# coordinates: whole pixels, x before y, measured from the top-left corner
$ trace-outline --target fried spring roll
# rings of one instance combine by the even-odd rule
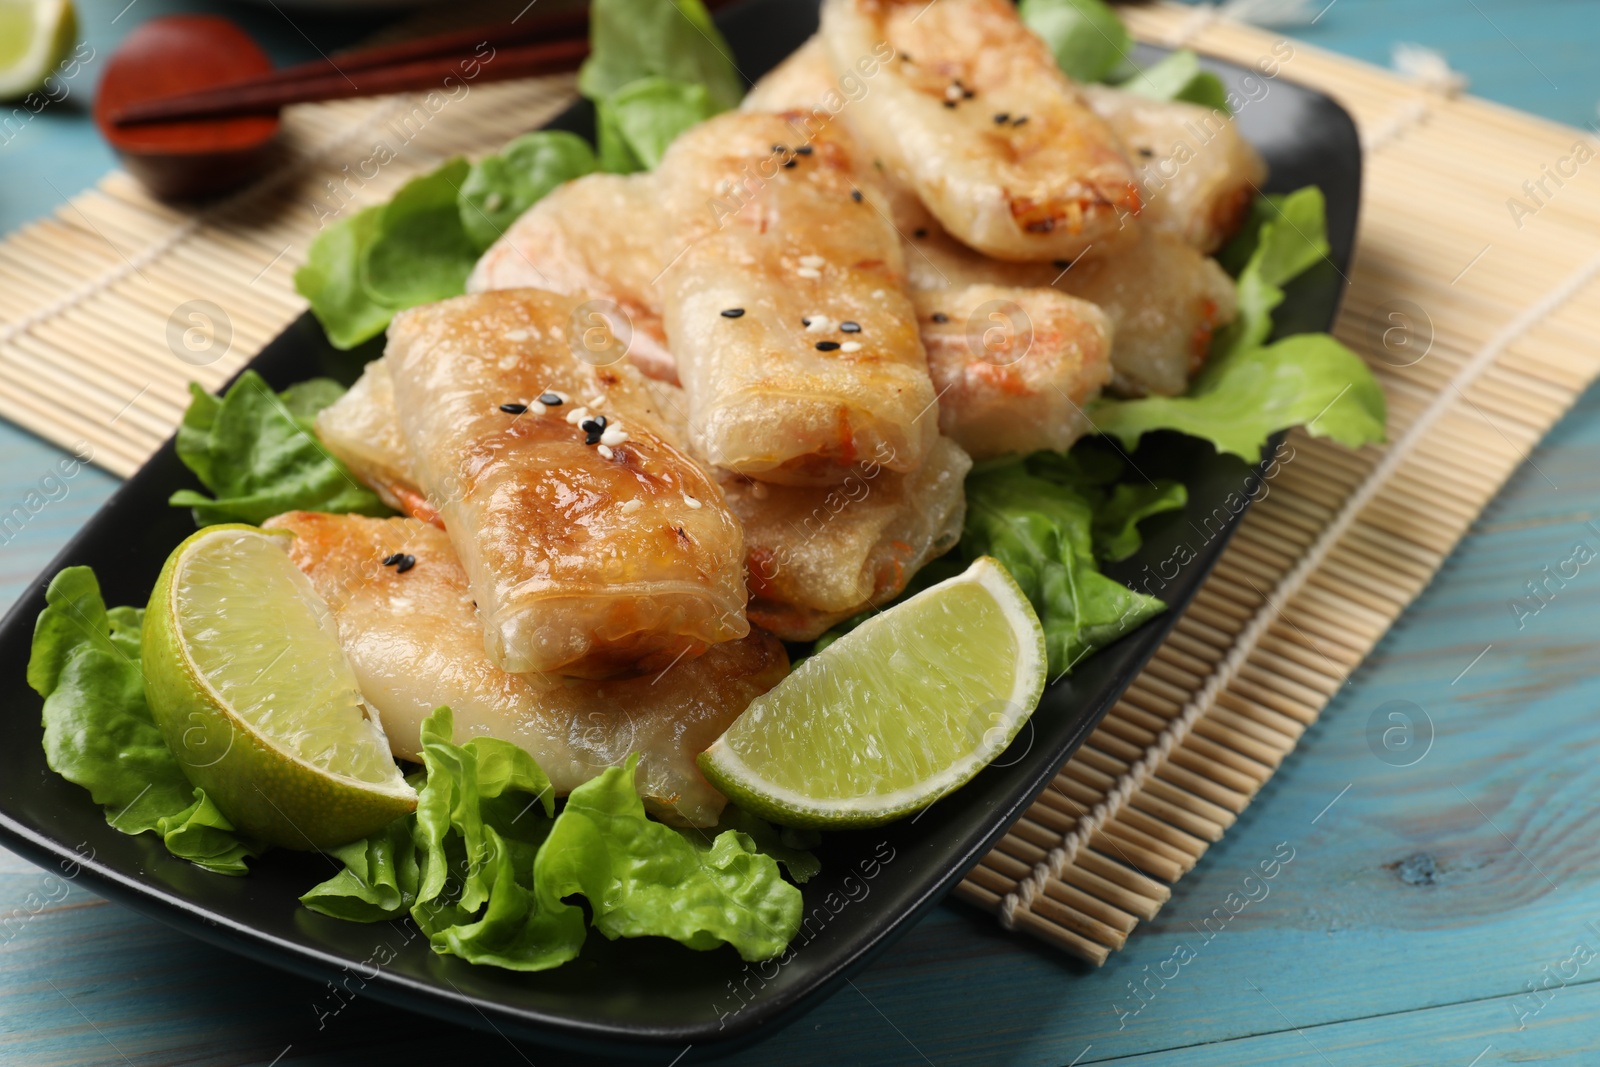
[[[706,472],[664,438],[637,370],[624,361],[598,367],[577,358],[576,300],[534,290],[511,290],[465,296],[401,312],[391,325],[386,353],[399,425],[413,462],[417,486],[443,519],[478,602],[490,661],[509,672],[547,671],[589,678],[650,671],[746,633],[740,565],[744,555],[740,529]]]
[[[956,443],[939,437],[922,467],[908,474],[894,473],[871,461],[861,463],[842,484],[827,488],[775,486],[727,475],[723,482],[729,504],[744,524],[748,549],[747,574],[752,597],[748,609],[751,619],[786,640],[811,641],[839,621],[895,598],[918,569],[956,545],[965,515],[964,480],[972,461]]]
[[[1103,250],[1127,236],[1122,219],[1140,212],[1139,194],[1132,169],[1106,125],[1061,71],[1045,43],[1022,23],[1013,4],[1001,0],[823,0],[820,35],[836,73],[854,72],[863,56],[882,60],[863,95],[845,112],[850,126],[897,180],[909,186],[949,231],[968,245],[996,258],[1027,261],[1077,257],[1095,245]],[[879,55],[880,43],[887,42],[893,56]]]
[[[759,695],[778,683],[788,669],[781,643],[757,630],[741,640],[718,644],[696,659],[685,658],[660,673],[632,679],[599,681],[504,673],[488,659],[468,581],[445,533],[418,520],[291,512],[268,521],[265,526],[294,532],[289,554],[329,604],[365,700],[378,712],[396,757],[420,760],[420,724],[440,705],[452,708],[459,743],[475,736],[491,736],[514,743],[532,755],[562,795],[639,751],[638,786],[651,808],[671,821],[700,826],[714,825],[725,800],[699,773],[694,760]],[[402,574],[381,561],[396,552],[413,557],[416,563]]]
[[[935,400],[911,302],[905,291],[900,245],[871,174],[844,139],[825,131],[803,145],[794,126],[781,115],[734,112],[718,116],[680,135],[657,171],[666,191],[664,209],[678,221],[685,241],[660,280],[666,332],[688,400],[692,443],[711,463],[750,477],[783,484],[836,484],[860,457],[890,454],[889,468],[904,471],[919,466],[937,432]]]
[[[467,283],[468,292],[518,288],[537,288],[589,300],[614,301],[630,326],[627,355],[648,376],[676,381],[676,367],[667,349],[654,280],[666,265],[670,226],[660,206],[658,185],[653,174],[620,175],[595,173],[567,182],[530,207],[481,257]]]

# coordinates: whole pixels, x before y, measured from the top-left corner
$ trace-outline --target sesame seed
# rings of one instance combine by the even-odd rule
[[[827,315],[815,314],[802,318],[802,323],[808,332],[827,332],[832,329],[833,323]]]
[[[622,503],[619,509],[623,514],[631,514],[639,510],[642,506],[641,500],[637,498],[632,498]]]
[[[395,565],[401,561],[404,554],[398,552],[385,557],[382,561],[382,565],[386,567]]]
[[[1074,261],[1070,259],[1057,259],[1052,261],[1053,267],[1061,270],[1065,270],[1069,268],[1073,265]]]
[[[580,406],[567,413],[566,420],[569,424],[578,425],[590,416],[587,407]]]
[[[403,554],[397,562],[396,571],[402,574],[407,572],[413,568],[416,564],[416,559],[414,555],[408,554]]]
[[[841,347],[839,342],[831,341],[820,341],[815,344],[816,350],[825,352],[837,350]]]
[[[604,432],[607,426],[607,419],[602,414],[583,421],[579,424],[580,429],[587,433],[600,434]]]
[[[800,277],[810,279],[821,279],[821,272],[817,270],[809,268],[800,268],[795,273]]]
[[[814,268],[820,268],[825,265],[825,260],[820,256],[812,254],[800,257],[799,262],[803,267]]]
[[[601,444],[607,446],[618,446],[630,439],[628,434],[617,426],[613,425],[606,428],[601,437]]]
[[[549,408],[544,404],[536,400],[530,403],[529,407],[529,411],[536,415],[542,415],[547,413]]]
[[[545,392],[538,397],[538,402],[547,406],[560,406],[563,402],[563,398],[558,394],[551,392]]]
[[[963,90],[959,82],[952,82],[945,90],[945,99],[952,102],[961,99],[963,95]]]
[[[913,236],[918,239],[922,239],[928,237],[928,229],[920,227],[913,231]]]
[[[1022,115],[1012,120],[1011,125],[1015,127],[1021,126],[1027,122],[1029,117],[1026,115]]]
[[[861,328],[859,324],[853,321],[845,321],[840,324],[841,331],[848,333],[857,333],[861,332]]]
[[[682,498],[685,504],[692,509],[700,509],[702,506],[701,502],[692,496],[684,494]]]
[[[614,456],[612,449],[603,443],[597,445],[596,450],[602,457],[608,460],[612,459]]]
[[[745,312],[743,308],[729,308],[721,310],[720,315],[725,318],[734,319],[743,316]]]
[[[597,407],[601,405],[605,399],[604,394],[597,394],[586,400],[586,405],[590,407]]]
[[[854,201],[858,203],[863,202],[863,195],[860,190],[854,189],[851,192],[851,196]]]
[[[778,153],[788,152],[787,146],[775,143],[771,147],[773,152]]]
[[[797,160],[793,158],[789,158],[782,163],[782,167],[786,169],[794,168],[797,164]]]
[[[1147,147],[1140,147],[1138,150],[1139,155],[1143,158],[1150,158],[1154,156],[1154,151]]]
[[[1010,117],[1008,112],[995,113],[992,120],[997,124],[1003,124],[1009,121]]]
[[[527,405],[513,402],[501,404],[498,409],[506,414],[519,415],[527,411]]]
[[[906,52],[900,52],[899,58],[904,62],[914,62],[911,55]]]
[[[853,353],[861,350],[862,346],[860,342],[848,341],[839,346],[841,351],[847,353]]]
[[[808,145],[802,145],[796,149],[796,154],[804,156],[812,155],[814,150],[812,146]]]
[[[946,99],[942,102],[944,107],[950,109],[954,109],[957,105],[955,100],[950,99]]]
[[[934,312],[931,317],[933,322],[938,323],[946,323],[950,320],[946,314],[939,312]]]
[[[528,340],[530,335],[527,330],[522,329],[518,329],[509,332],[504,335],[505,340],[513,342],[522,342]]]

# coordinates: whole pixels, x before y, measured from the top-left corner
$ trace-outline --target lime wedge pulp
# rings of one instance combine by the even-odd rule
[[[754,702],[698,760],[704,774],[739,806],[784,824],[827,828],[874,825],[906,815],[959,788],[1006,748],[1037,705],[1046,677],[1044,630],[1025,595],[1001,565],[986,556],[961,573],[873,617],[798,665],[784,681]]]
[[[75,12],[70,0],[0,0],[0,100],[18,99],[44,86],[46,79],[71,50],[76,39],[77,28]]]
[[[326,848],[369,835],[415,807],[415,796],[393,761],[381,725],[368,714],[327,605],[283,550],[284,536],[241,525],[211,526],[189,537],[170,556],[152,595],[144,625],[143,654],[147,699],[167,741],[191,781],[204,788],[237,829],[288,848]]]

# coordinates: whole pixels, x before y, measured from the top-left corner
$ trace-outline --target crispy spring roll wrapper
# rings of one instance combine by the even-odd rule
[[[530,207],[480,258],[467,282],[467,292],[520,288],[538,288],[584,299],[612,301],[629,325],[628,358],[648,376],[676,381],[676,367],[668,351],[654,280],[666,264],[671,230],[668,218],[661,210],[659,185],[653,173],[626,175],[594,173],[563,184]]]
[[[1135,164],[1144,208],[1138,217],[1141,225],[1169,232],[1204,253],[1215,252],[1240,228],[1266,175],[1266,166],[1227,114],[1188,102],[1155,100],[1107,86],[1094,85],[1083,88],[1091,107],[1107,122],[1131,161]]]
[[[890,454],[889,468],[906,472],[919,466],[937,432],[935,399],[911,301],[906,293],[900,246],[868,164],[836,132],[825,130],[803,145],[788,117],[732,111],[689,129],[671,145],[657,172],[666,191],[663,208],[678,224],[684,242],[659,280],[667,335],[688,400],[693,445],[715,465],[766,481],[785,484],[837,484],[862,457]]]
[[[683,659],[658,674],[622,680],[597,681],[503,672],[488,659],[466,576],[445,533],[418,520],[293,512],[269,520],[265,526],[294,532],[289,554],[330,606],[365,700],[378,712],[396,757],[421,760],[420,727],[439,705],[452,708],[458,744],[479,735],[513,742],[533,756],[562,796],[637,751],[642,754],[636,783],[652,810],[671,821],[700,827],[714,824],[726,800],[699,773],[694,757],[716,739],[753,699],[783,679],[789,664],[781,643],[761,631],[713,647],[700,657]],[[402,574],[380,561],[399,551],[415,557],[415,565]]]
[[[943,437],[937,439],[924,464],[912,473],[896,473],[870,461],[859,464],[845,482],[833,487],[776,486],[727,475],[723,484],[729,503],[746,528],[750,619],[786,640],[811,641],[841,620],[894,599],[921,566],[952,548],[959,539],[965,514],[964,479],[973,462],[957,444]]]
[[[1113,328],[1109,317],[1093,304],[1047,288],[1020,288],[980,284],[914,294],[934,384],[940,395],[940,430],[978,460],[1042,450],[1064,451],[1092,427],[1084,410],[1110,378]]]
[[[744,636],[741,530],[714,483],[698,464],[665,439],[639,374],[625,359],[597,368],[574,355],[567,341],[588,324],[574,321],[577,300],[535,290],[507,290],[459,297],[399,313],[390,328],[386,353],[399,423],[414,465],[416,482],[443,520],[478,602],[489,659],[504,670],[600,677],[654,671],[716,643]],[[607,417],[606,437],[586,433],[576,421],[584,412]],[[552,391],[568,401],[547,409],[535,400]],[[522,414],[501,409],[505,404],[529,406]]]
[[[1078,256],[1096,245],[1103,251],[1126,237],[1122,218],[1137,215],[1141,205],[1133,171],[1108,127],[1059,68],[1045,43],[1022,23],[1013,4],[1003,0],[823,0],[820,34],[836,75],[859,71],[862,59],[878,59],[877,71],[864,78],[869,88],[844,111],[850,126],[897,180],[911,188],[949,231],[968,245],[996,258],[1027,261]]]
[[[391,508],[442,526],[442,521],[417,484],[411,455],[399,425],[394,402],[393,385],[386,360],[380,358],[366,365],[360,378],[336,401],[318,413],[314,422],[315,432],[324,445]]]

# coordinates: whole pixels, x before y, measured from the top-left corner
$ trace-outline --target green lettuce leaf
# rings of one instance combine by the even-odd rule
[[[1041,452],[1028,457],[1026,464],[1029,473],[1071,489],[1088,502],[1092,510],[1091,537],[1095,558],[1117,562],[1134,554],[1143,543],[1137,524],[1160,513],[1182,509],[1187,503],[1187,488],[1179,482],[1164,479],[1158,482],[1122,480],[1126,469],[1121,459],[1089,438],[1067,453]]]
[[[1215,339],[1208,362],[1185,396],[1098,401],[1090,411],[1098,432],[1119,438],[1127,449],[1135,447],[1144,433],[1164,429],[1176,430],[1211,442],[1219,451],[1232,453],[1252,463],[1260,461],[1262,446],[1275,432],[1299,425],[1315,436],[1328,436],[1351,448],[1385,439],[1386,398],[1368,367],[1352,352],[1328,334],[1297,334],[1263,348],[1272,328],[1271,315],[1285,297],[1281,286],[1328,254],[1323,198],[1320,190],[1310,186],[1268,204],[1268,215],[1257,228],[1255,245],[1238,276],[1238,318]]]
[[[698,842],[648,818],[633,784],[638,760],[636,754],[622,767],[613,767],[573,791],[539,853],[534,874],[542,905],[555,908],[566,895],[583,894],[592,908],[595,927],[608,937],[666,936],[696,950],[708,950],[728,942],[745,960],[764,960],[782,952],[799,928],[803,905],[799,891],[782,879],[776,860],[760,851],[752,838],[737,830],[724,831],[708,842]]]
[[[381,210],[376,231],[361,261],[361,285],[373,300],[396,311],[461,295],[478,252],[463,225],[457,197],[470,169],[466,159],[457,158],[444,163],[437,171],[409,180]]]
[[[36,623],[26,680],[44,698],[43,719],[46,762],[59,775],[89,791],[93,800],[104,807],[109,825],[127,834],[157,831],[173,854],[219,873],[244,874],[246,857],[259,854],[261,847],[236,837],[230,824],[201,789],[192,786],[167,746],[146,705],[140,659],[142,609],[123,607],[106,610],[94,572],[88,567],[69,567],[55,575],[46,591],[47,606]]]
[[[383,332],[395,310],[377,302],[361,284],[360,266],[378,231],[382,205],[366,208],[323,229],[313,240],[308,248],[306,261],[294,274],[295,289],[307,299],[333,346],[340,349],[350,349]]]
[[[992,555],[1007,568],[1030,599],[1044,626],[1051,676],[1069,673],[1078,662],[1167,608],[1159,599],[1135,592],[1099,572],[1094,553],[1094,506],[1081,492],[1060,481],[1034,475],[1024,463],[1017,463],[968,477],[966,526],[960,546],[964,558]]]
[[[333,849],[329,854],[345,865],[337,875],[309,891],[300,898],[302,904],[315,911],[348,921],[371,922],[396,919],[406,914],[416,902],[419,879],[417,852],[413,842],[415,815],[406,815],[371,837]]]
[[[192,399],[175,440],[178,456],[214,495],[214,499],[192,490],[180,490],[168,500],[173,506],[190,507],[199,526],[235,521],[258,525],[271,516],[295,509],[385,516],[390,510],[319,443],[312,428],[312,417],[344,392],[335,381],[315,378],[276,395],[255,371],[245,371],[221,399],[207,393],[197,384],[190,384]]]
[[[590,55],[579,72],[578,87],[582,95],[599,102],[640,79],[655,75],[683,85],[703,85],[716,112],[735,107],[743,95],[743,82],[732,61],[732,50],[720,34],[701,0],[595,0],[590,6]]]
[[[596,170],[596,155],[586,140],[570,132],[543,129],[511,140],[497,153],[476,161],[461,184],[457,203],[463,229],[478,252],[485,250],[529,207],[562,183]]]
[[[1115,69],[1132,47],[1132,38],[1113,10],[1100,0],[1020,0],[1019,13],[1025,24],[1047,43],[1062,70],[1076,82],[1091,82],[1102,80]]]
[[[608,173],[625,173],[654,169],[669,145],[684,130],[714,115],[717,111],[705,86],[679,82],[654,76],[633,82],[597,103],[597,124],[600,167]]]
[[[1227,113],[1231,112],[1227,98],[1227,91],[1218,76],[1201,68],[1198,57],[1192,50],[1180,49],[1170,53],[1157,63],[1146,68],[1118,87],[1123,90],[1157,100],[1178,100],[1194,103]]]

